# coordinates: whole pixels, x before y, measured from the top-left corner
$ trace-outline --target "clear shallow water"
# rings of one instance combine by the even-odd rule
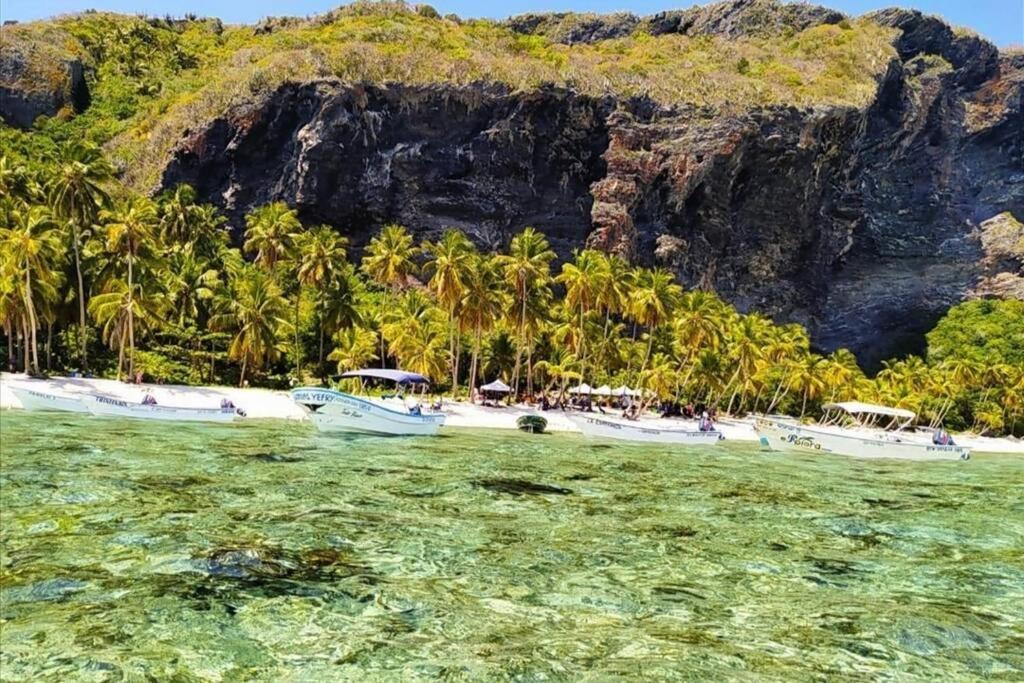
[[[175,426],[7,412],[0,413],[0,539],[0,673],[3,679],[98,680],[489,680],[728,679],[735,680],[1024,679],[1024,460],[980,454],[967,463],[886,463],[763,454],[746,444],[677,452],[646,446],[601,447],[574,436],[481,432],[414,440],[323,437],[305,425]]]

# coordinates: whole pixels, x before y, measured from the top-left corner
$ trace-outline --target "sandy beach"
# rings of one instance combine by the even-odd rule
[[[0,409],[20,409],[21,405],[8,387],[12,383],[70,394],[98,393],[138,403],[146,393],[152,394],[160,404],[201,407],[216,407],[224,397],[245,411],[248,419],[270,419],[305,420],[306,416],[302,408],[294,403],[287,392],[255,388],[241,388],[221,386],[193,386],[154,384],[131,384],[114,380],[90,378],[54,377],[46,380],[30,379],[21,374],[0,373]],[[444,399],[443,410],[447,415],[445,427],[463,429],[517,429],[516,420],[523,415],[540,414],[548,421],[548,432],[578,432],[577,427],[559,410],[539,411],[525,405],[488,407]],[[957,433],[956,442],[982,452],[1024,454],[1024,441],[1010,438],[996,438]],[[752,418],[722,418],[715,424],[728,441],[757,441]],[[641,420],[655,426],[696,429],[696,421],[648,417]],[[611,410],[607,416],[615,418],[617,413]]]

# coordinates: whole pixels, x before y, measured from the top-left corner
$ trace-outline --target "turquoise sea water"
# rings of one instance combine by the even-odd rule
[[[338,438],[318,435],[309,425],[256,422],[234,426],[187,426],[101,420],[85,416],[4,412],[0,416],[0,676],[5,680],[359,680],[1023,680],[1024,676],[1024,459],[980,453],[967,462],[894,463],[761,453],[748,443],[685,451],[643,446],[600,446],[575,436],[459,431],[433,439]]]

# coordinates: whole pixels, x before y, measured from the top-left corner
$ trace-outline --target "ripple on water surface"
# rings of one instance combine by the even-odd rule
[[[580,678],[717,679],[939,678],[1021,680],[1024,670],[1024,463],[1011,457],[979,455],[966,463],[887,463],[762,454],[745,443],[682,452],[647,446],[599,446],[572,436],[457,432],[433,439],[330,438],[299,425],[170,426],[5,412],[0,415],[2,510],[0,669],[5,680],[220,679],[224,680],[451,679],[575,680]]]

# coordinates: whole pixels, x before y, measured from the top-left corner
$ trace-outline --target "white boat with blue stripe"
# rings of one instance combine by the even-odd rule
[[[311,419],[320,431],[329,432],[403,436],[435,436],[445,420],[445,414],[424,411],[418,402],[407,403],[400,400],[373,399],[324,388],[304,387],[291,390],[292,399],[307,410]],[[390,369],[365,369],[343,373],[340,378],[377,379],[395,383],[399,387],[428,384],[429,380],[420,374]]]

